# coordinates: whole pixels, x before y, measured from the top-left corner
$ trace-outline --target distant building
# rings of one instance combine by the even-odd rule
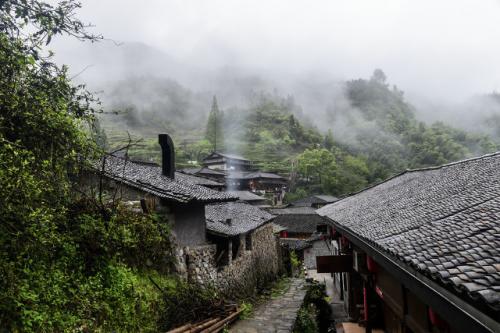
[[[279,175],[272,173],[253,170],[253,165],[251,161],[241,156],[217,152],[213,152],[203,160],[203,167],[198,169],[184,169],[182,172],[217,180],[221,182],[222,174],[228,191],[249,191],[262,194],[266,193],[271,194],[271,203],[274,205],[281,205],[288,182],[287,179]]]
[[[249,172],[237,171],[227,172],[226,182],[228,187],[237,190],[244,190],[268,192],[279,193],[287,186],[287,180],[283,177],[273,173],[255,171]]]
[[[222,171],[211,169],[207,167],[198,167],[196,168],[188,168],[180,169],[179,172],[186,174],[205,178],[213,180],[223,184],[223,186],[225,182],[225,178],[226,174]]]
[[[227,171],[234,170],[243,171],[251,169],[252,165],[251,161],[241,156],[236,155],[232,154],[228,154],[217,152],[212,152],[211,154],[203,159],[203,165],[210,169],[217,170]]]
[[[318,272],[335,273],[335,287],[339,290],[349,316],[369,328],[379,328],[387,332],[500,332],[500,152],[441,166],[407,171],[382,183],[319,209],[318,213],[333,222],[336,255],[318,259]]]
[[[277,216],[273,222],[287,229],[281,233],[281,238],[292,238],[306,240],[310,238],[314,234],[320,234],[329,235],[332,229],[331,227],[332,223],[327,219],[317,214],[315,209],[310,207],[289,207],[285,208],[268,209],[270,213]]]
[[[284,228],[280,233],[280,243],[287,248],[295,251],[308,269],[312,269],[316,268],[316,257],[328,255],[333,253],[333,248],[330,240],[330,236],[332,231],[331,222],[327,219],[317,214],[315,209],[311,207],[287,207],[289,208],[269,209],[270,213],[276,216],[273,223]]]

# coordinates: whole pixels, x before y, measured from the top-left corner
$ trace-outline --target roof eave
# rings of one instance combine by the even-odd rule
[[[349,240],[360,248],[373,258],[378,263],[387,270],[395,275],[409,290],[427,300],[428,305],[430,306],[444,318],[454,318],[448,323],[455,328],[457,332],[486,332],[491,333],[496,332],[500,332],[500,323],[496,321],[489,316],[432,280],[405,264],[397,261],[397,259],[385,252],[380,251],[377,247],[363,239],[358,235],[349,229],[339,224],[330,218],[325,216],[326,218],[330,220],[337,230],[346,236]]]

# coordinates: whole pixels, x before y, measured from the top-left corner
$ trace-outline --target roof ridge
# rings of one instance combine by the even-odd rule
[[[377,186],[385,183],[393,179],[403,175],[407,173],[414,172],[435,170],[463,163],[487,158],[495,156],[500,155],[500,151],[496,152],[482,155],[466,159],[464,159],[435,166],[423,167],[422,168],[406,169],[387,178],[386,179],[368,186],[360,190],[353,192],[351,192],[339,197],[339,200],[328,205],[333,205],[339,202],[348,197],[361,193]]]
[[[500,155],[500,151],[496,151],[496,152],[486,154],[479,156],[477,156],[460,160],[447,163],[435,166],[424,167],[420,168],[408,169],[404,170],[407,172],[413,172],[422,171],[433,170],[451,166],[463,163],[472,161],[479,160],[495,156]]]

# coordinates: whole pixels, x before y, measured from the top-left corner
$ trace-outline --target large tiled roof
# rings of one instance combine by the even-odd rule
[[[294,207],[278,208],[274,208],[269,210],[272,214],[277,215],[287,215],[291,214],[300,215],[317,215],[317,212],[315,208],[309,207],[305,206],[307,207]]]
[[[277,216],[273,222],[286,228],[289,233],[312,233],[316,232],[318,224],[319,225],[329,224],[329,221],[323,217],[317,214],[316,209],[309,207],[291,207],[293,208],[270,209],[270,213]]]
[[[500,152],[478,158],[462,161],[438,167],[407,171],[378,185],[319,209],[317,213],[328,217],[340,225],[358,235],[367,242],[396,257],[400,262],[409,265],[440,283],[470,301],[478,300],[483,305],[488,305],[490,310],[500,312]]]
[[[225,173],[221,171],[215,170],[205,167],[197,167],[195,168],[187,168],[181,169],[178,171],[186,174],[197,175],[217,176],[225,176]]]
[[[323,204],[332,203],[339,200],[338,198],[333,196],[327,195],[314,195],[308,197],[297,200],[293,202],[292,203],[293,206],[311,206],[314,204]]]
[[[246,203],[238,201],[239,202],[216,203],[210,204],[206,206],[205,210],[207,230],[214,233],[227,236],[232,236],[242,234],[255,229],[272,220],[274,216],[259,208]]]
[[[185,174],[180,172],[176,172],[175,175],[176,180],[178,180],[192,183],[196,185],[204,186],[209,187],[223,187],[226,185],[225,184],[211,180],[206,178],[188,174]]]
[[[160,166],[153,164],[131,162],[119,157],[108,155],[105,159],[104,175],[112,179],[123,183],[127,185],[162,198],[178,202],[185,203],[193,201],[206,202],[216,202],[233,201],[238,198],[228,193],[215,191],[203,186],[196,185],[196,181],[186,175],[176,174],[176,179],[171,179],[163,175]],[[95,167],[97,171],[101,171],[102,167],[102,159],[101,162],[96,163]]]

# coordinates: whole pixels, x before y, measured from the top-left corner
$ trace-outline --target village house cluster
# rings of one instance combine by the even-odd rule
[[[162,134],[158,137],[162,150],[162,164],[139,162],[115,156],[106,156],[97,169],[96,175],[104,176],[106,187],[119,191],[120,198],[145,212],[158,212],[171,227],[176,246],[175,273],[188,281],[202,285],[209,284],[228,294],[252,294],[257,287],[287,271],[284,262],[291,251],[295,252],[306,269],[331,274],[333,286],[342,301],[349,319],[362,325],[367,333],[377,328],[387,332],[500,332],[500,167],[500,153],[437,167],[407,171],[384,182],[342,199],[326,195],[315,195],[284,205],[277,205],[287,184],[286,179],[278,175],[254,170],[250,161],[238,156],[214,152],[204,159],[203,167],[175,171],[174,144],[168,135]]]
[[[162,164],[158,165],[154,163],[130,160],[124,157],[107,155],[96,166],[93,179],[94,185],[98,177],[104,181],[106,189],[116,191],[119,198],[131,206],[146,213],[153,212],[159,213],[171,229],[172,236],[176,246],[175,253],[176,258],[175,273],[190,282],[214,286],[225,293],[252,294],[257,286],[274,279],[284,271],[280,246],[276,232],[276,225],[272,223],[275,216],[260,208],[268,205],[266,198],[250,192],[255,185],[264,191],[275,191],[265,177],[265,173],[239,168],[239,172],[245,175],[245,185],[240,185],[233,191],[227,191],[226,183],[220,182],[225,178],[217,178],[220,172],[206,166],[197,171],[191,170],[175,171],[175,154],[173,141],[167,134],[161,134],[158,139],[162,150]],[[283,177],[272,175],[280,181],[271,183],[281,189],[286,183]],[[230,159],[230,163],[234,163],[234,159]]]
[[[203,159],[203,166],[196,168],[186,168],[179,171],[188,174],[215,180],[225,185],[228,191],[244,191],[261,194],[268,197],[273,205],[278,205],[282,204],[284,195],[287,188],[287,179],[277,174],[256,170],[252,162],[244,157],[232,154],[227,154],[219,152],[213,152]],[[241,192],[238,194],[243,195]]]

